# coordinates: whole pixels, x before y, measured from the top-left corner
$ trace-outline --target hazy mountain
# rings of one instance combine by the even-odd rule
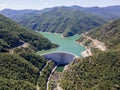
[[[104,18],[105,19],[107,20],[111,20],[120,18],[120,6],[116,6],[102,7],[85,7],[75,6],[67,7],[63,6],[61,7],[48,8],[41,10],[14,10],[6,9],[0,12],[2,14],[16,21],[24,26],[26,26],[32,29],[40,31],[55,32],[59,33],[63,33],[65,37],[66,36],[70,36],[75,34],[78,33],[78,34],[89,30],[97,27],[106,22],[102,19]]]
[[[31,13],[36,13],[40,11],[36,10],[26,10],[28,9],[24,10],[15,10],[9,9],[5,9],[1,11],[0,14],[4,14],[3,15],[10,18],[14,20],[17,20],[20,21],[18,20],[24,16],[24,14]],[[19,17],[19,18],[18,19],[18,17]]]
[[[113,6],[103,7],[96,7],[98,6],[94,7],[83,7],[75,5],[75,6],[66,7],[74,10],[81,10],[85,12],[87,11],[88,12],[93,14],[98,15],[107,19],[111,19],[109,20],[113,19],[117,19],[120,18],[120,10],[119,12],[120,8],[120,5]],[[55,7],[53,8],[46,8],[42,10],[19,10],[5,9],[1,11],[0,12],[2,14],[13,19],[18,15],[18,18],[21,13],[21,15],[33,12],[37,13],[38,12],[45,12],[53,10],[55,8],[62,8],[60,7]],[[67,6],[63,6],[61,7],[65,7]]]
[[[87,11],[100,16],[104,17],[108,19],[116,19],[120,18],[120,6],[112,6],[108,7],[102,8],[95,7],[93,8],[89,8]]]
[[[70,7],[54,7],[56,8],[49,9],[45,9],[39,12],[35,11],[37,12],[31,12],[23,15],[17,16],[16,15],[12,17],[11,16],[9,17],[15,20],[24,26],[26,26],[32,29],[39,31],[45,31],[50,32],[63,33],[64,36],[71,36],[75,34],[79,34],[81,33],[97,27],[101,25],[106,22],[104,19],[98,16],[90,14],[91,13],[84,12],[80,10],[71,9]],[[5,15],[4,12],[3,14]]]

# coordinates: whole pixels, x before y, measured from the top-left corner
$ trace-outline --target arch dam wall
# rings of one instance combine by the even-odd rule
[[[62,52],[50,52],[52,53],[43,54],[42,57],[43,55],[46,59],[54,61],[57,65],[66,65],[73,61],[76,56],[77,55],[70,54],[72,53]]]

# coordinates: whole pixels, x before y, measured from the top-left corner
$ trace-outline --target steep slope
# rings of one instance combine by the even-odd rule
[[[15,90],[15,88],[22,88],[27,90],[31,89],[29,90],[33,90],[33,89],[35,90],[35,87],[37,80],[37,78],[39,74],[39,69],[37,68],[29,62],[24,59],[23,59],[16,55],[4,54],[0,54],[0,72],[1,70],[0,75],[0,82],[1,80],[0,86],[1,90],[4,89],[10,90],[13,89]],[[26,86],[28,85],[31,87]],[[9,82],[6,81],[10,80],[9,81]]]
[[[90,13],[84,12],[80,10],[70,9],[72,8],[66,7],[57,7],[53,8],[49,10],[44,12],[42,11],[34,13],[32,13],[24,14],[22,18],[21,19],[18,15],[18,19],[16,19],[16,21],[23,25],[35,30],[40,31],[54,32],[59,33],[63,33],[64,36],[71,36],[75,34],[79,34],[81,33],[97,27],[103,24],[104,22],[105,24],[105,20],[102,18],[98,16],[94,15],[93,15]],[[11,17],[11,18],[15,20],[15,18]]]
[[[11,48],[17,47],[21,45],[26,42],[33,46],[35,48],[37,49],[35,50],[49,49],[55,47],[56,47],[56,45],[51,43],[48,39],[44,38],[43,36],[32,31],[20,26],[20,25],[17,24],[13,21],[1,15],[0,16],[0,43],[1,41],[0,46],[0,51],[6,51]]]
[[[107,50],[103,52],[99,52],[99,50],[94,52],[93,56],[88,57],[76,60],[72,63],[67,71],[65,71],[62,77],[61,81],[61,85],[63,89],[68,90],[104,90],[119,90],[120,88],[120,78],[119,80],[120,74],[120,39],[119,41],[120,35],[120,20],[117,20],[102,26],[99,28],[91,31],[86,34],[86,35],[99,40],[106,43],[105,44],[109,47],[108,48]],[[84,40],[84,36],[82,39]],[[89,43],[85,44],[88,45]],[[81,39],[80,43],[82,41]]]
[[[51,62],[48,64],[53,64],[51,68],[47,67],[45,68],[47,69],[43,71],[47,73],[45,73],[43,74],[49,76],[49,75],[52,70],[54,66],[54,62],[50,61],[47,60],[40,56],[35,54],[36,53],[30,53],[26,51],[24,52],[19,53],[21,54],[16,53],[12,54],[12,55],[8,53],[0,53],[0,72],[1,70],[0,75],[0,89],[3,90],[12,90],[10,89],[14,90],[18,89],[29,90],[36,90],[37,83],[39,79],[46,80],[49,78],[47,77],[42,77],[38,75],[40,75],[40,71],[44,69],[45,66],[48,66],[47,62]],[[43,87],[42,85],[41,87],[46,88],[45,82]],[[40,80],[39,82],[41,82]]]
[[[48,49],[58,46],[54,44],[53,44],[47,39],[45,38],[41,35],[30,30],[26,28],[22,27],[13,21],[1,15],[0,16],[0,90],[36,90],[36,86],[38,81],[38,77],[39,79],[43,79],[43,77],[39,77],[40,73],[39,73],[47,63],[49,61],[40,56],[41,55],[36,55],[36,50]],[[47,67],[45,71],[45,72],[49,73],[47,74],[48,76],[52,69],[52,68]],[[44,77],[44,78],[46,81],[48,77]],[[54,66],[54,62],[50,62],[53,63],[53,68]],[[47,86],[43,86],[44,89]],[[48,70],[49,68],[49,72]]]
[[[81,60],[77,61],[77,62],[72,64],[69,70],[64,72],[61,82],[62,87],[66,90],[79,90],[77,89],[82,90],[119,90],[120,88],[120,82],[119,77],[120,73],[119,68],[120,70],[120,52],[114,51],[110,52],[106,52],[98,54],[98,56],[94,56],[87,58],[83,59],[82,63]]]
[[[114,48],[119,48],[120,46],[120,19],[116,20],[105,25],[103,25],[103,26],[89,32],[87,35],[95,39],[99,39],[97,40],[104,42],[108,47],[109,48],[114,49],[112,48],[116,49]]]

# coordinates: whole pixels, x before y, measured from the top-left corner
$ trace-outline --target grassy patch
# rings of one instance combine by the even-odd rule
[[[62,72],[63,72],[65,66],[58,66],[55,71]]]

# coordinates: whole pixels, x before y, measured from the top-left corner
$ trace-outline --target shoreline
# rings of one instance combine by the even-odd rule
[[[99,40],[91,38],[92,37],[86,36],[84,33],[83,36],[84,37],[92,41],[93,44],[92,44],[94,48],[98,48],[99,50],[103,51],[107,50],[107,48],[104,43],[99,41]],[[82,52],[81,53],[82,56],[85,57],[92,56],[91,48],[87,46],[86,46],[82,43],[84,43],[84,41],[80,42],[76,42],[78,41],[75,42],[86,48],[86,50]]]
[[[86,50],[81,53],[83,57],[93,56],[92,55],[91,50],[92,49],[88,48]]]
[[[48,54],[46,53],[52,53],[54,51],[61,51],[69,53],[74,55],[75,56],[82,57],[81,52],[85,50],[85,48],[77,44],[76,46],[75,40],[79,38],[81,35],[77,34],[73,35],[75,36],[67,37],[63,37],[63,34],[55,33],[45,32],[45,35],[44,32],[42,32],[40,33],[44,35],[42,36],[44,36],[52,41],[53,39],[54,43],[55,43],[59,45],[59,47],[55,50],[51,50],[48,52],[45,50],[44,50],[40,52],[39,51],[40,55]],[[58,35],[58,38],[56,38],[57,36],[55,35]],[[68,45],[69,42],[70,45]],[[55,37],[55,42],[54,40]],[[50,33],[50,37],[49,35]],[[67,42],[68,40],[68,44]]]
[[[82,52],[81,53],[82,57],[85,57],[92,56],[92,54],[91,49],[86,46],[83,45],[83,44],[76,41],[75,40],[76,43],[81,45],[81,46],[85,47],[86,50]]]

